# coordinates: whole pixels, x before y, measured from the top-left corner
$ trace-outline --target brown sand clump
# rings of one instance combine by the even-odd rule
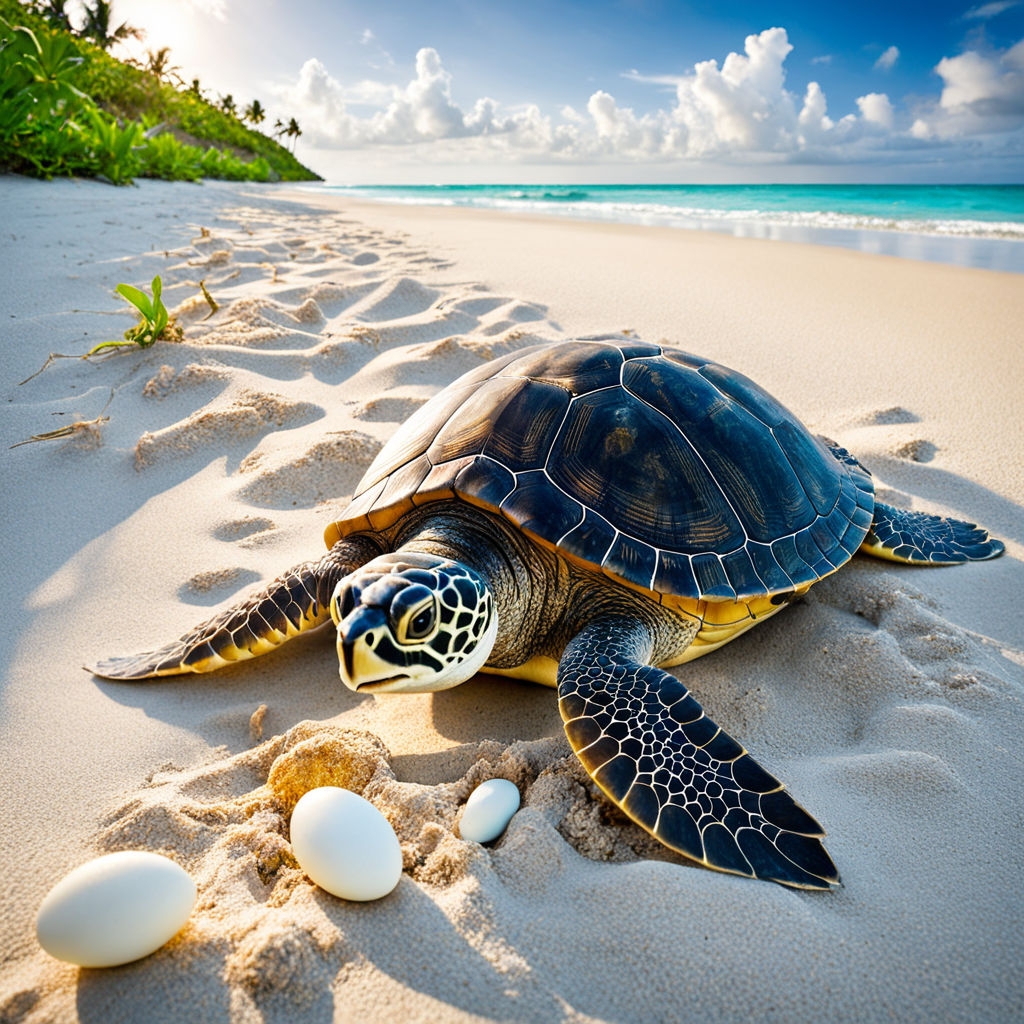
[[[375,736],[360,729],[323,729],[292,747],[275,759],[270,769],[267,782],[285,814],[290,815],[297,801],[309,790],[323,786],[336,786],[361,794],[372,777],[388,764],[390,755],[385,745]]]
[[[206,594],[212,591],[234,589],[257,580],[259,576],[251,571],[235,566],[209,570],[193,575],[179,589],[179,593],[183,595],[190,594]]]
[[[237,543],[243,546],[251,546],[265,541],[271,537],[277,528],[273,520],[262,516],[247,515],[237,519],[228,520],[215,527],[212,531],[212,535],[218,540]]]

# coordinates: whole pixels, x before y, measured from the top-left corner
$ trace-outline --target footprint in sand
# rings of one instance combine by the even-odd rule
[[[319,405],[292,401],[275,394],[245,390],[236,394],[227,402],[220,398],[193,413],[185,419],[155,432],[146,432],[140,438],[135,447],[136,469],[142,469],[164,458],[185,456],[204,449],[214,449],[218,453],[258,436],[278,429],[308,424],[322,417],[325,413]]]
[[[366,402],[353,411],[353,416],[359,419],[376,422],[404,422],[426,402],[427,398],[411,396],[383,396]]]
[[[925,463],[932,461],[938,450],[934,444],[926,440],[920,439],[915,439],[902,444],[893,450],[893,454],[902,459]]]
[[[401,319],[427,310],[436,302],[440,293],[436,290],[425,286],[413,278],[403,277],[382,282],[364,301],[350,311],[364,321],[385,321]]]
[[[920,422],[920,418],[912,412],[901,406],[893,406],[885,409],[872,411],[864,414],[856,419],[853,425],[864,426],[894,425]]]
[[[201,605],[215,605],[245,586],[251,585],[262,577],[256,572],[238,567],[230,567],[221,569],[205,571],[195,575],[180,586],[178,596],[182,602]]]
[[[350,261],[353,265],[363,266],[373,264],[380,260],[380,256],[374,253],[368,251],[359,253],[353,256]]]
[[[238,497],[257,506],[275,508],[310,507],[320,502],[350,495],[382,445],[377,439],[357,431],[342,430],[329,433],[311,446],[286,451],[254,452],[239,464],[239,474],[252,474],[254,478],[238,490]]]
[[[247,516],[220,524],[212,532],[212,536],[218,540],[234,543],[241,547],[254,547],[271,539],[277,528],[275,523],[269,518],[257,516]]]

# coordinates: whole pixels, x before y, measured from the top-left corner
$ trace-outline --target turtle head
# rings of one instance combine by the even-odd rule
[[[341,679],[350,689],[361,692],[425,692],[447,689],[467,680],[484,665],[493,647],[498,625],[490,590],[481,575],[458,561],[418,552],[401,552],[379,556],[342,580],[335,589],[330,611],[338,632],[337,644]]]

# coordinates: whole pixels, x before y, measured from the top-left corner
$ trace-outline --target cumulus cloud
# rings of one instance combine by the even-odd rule
[[[870,93],[856,100],[861,115],[866,122],[880,127],[887,131],[891,131],[894,123],[894,114],[892,104],[886,94]]]
[[[887,71],[894,67],[900,56],[900,51],[895,45],[891,45],[883,52],[875,62],[874,67],[879,70]]]
[[[555,146],[557,134],[535,106],[503,116],[496,101],[486,97],[478,99],[467,113],[452,101],[451,76],[434,48],[421,48],[416,55],[415,77],[403,88],[365,80],[347,88],[334,78],[319,59],[309,58],[302,67],[295,82],[276,91],[281,100],[302,111],[304,133],[314,145],[341,148],[357,148],[369,145],[398,145],[499,135],[510,136],[525,146]],[[358,116],[350,109],[354,104],[379,108],[369,116]]]
[[[961,135],[975,135],[1014,130],[1024,125],[1024,38],[1002,54],[988,55],[970,49],[955,57],[944,57],[933,70],[944,80],[941,97],[914,122],[911,131],[916,138],[948,138]]]
[[[380,146],[430,145],[438,155],[517,159],[653,161],[658,160],[774,161],[867,159],[891,146],[899,147],[1024,124],[1024,41],[1000,56],[987,56],[971,51],[940,61],[935,70],[945,83],[940,97],[916,111],[917,119],[910,131],[899,127],[900,116],[886,93],[873,91],[856,99],[856,110],[832,116],[823,87],[812,80],[798,93],[787,88],[785,62],[792,49],[786,30],[777,26],[747,37],[742,52],[696,63],[687,75],[643,75],[630,70],[628,79],[672,88],[671,100],[650,112],[619,104],[611,92],[598,88],[583,105],[564,105],[557,115],[544,114],[536,105],[508,109],[492,98],[482,96],[466,107],[454,97],[452,76],[435,48],[418,50],[413,77],[403,86],[366,80],[343,86],[316,57],[306,61],[295,80],[278,92],[299,113],[305,137],[316,145],[333,148]],[[899,56],[894,46],[878,59],[890,68]]]

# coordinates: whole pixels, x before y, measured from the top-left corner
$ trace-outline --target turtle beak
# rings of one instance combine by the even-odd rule
[[[359,692],[389,689],[406,677],[396,672],[397,666],[381,658],[374,650],[378,642],[388,631],[386,616],[380,608],[363,606],[358,608],[339,624],[337,646],[339,658],[339,673],[342,680],[349,689]]]

